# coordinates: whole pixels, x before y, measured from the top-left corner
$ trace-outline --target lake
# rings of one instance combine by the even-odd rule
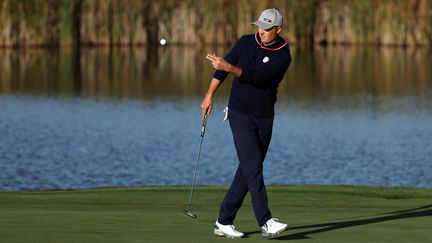
[[[79,188],[139,186],[150,185],[191,185],[200,138],[200,101],[208,86],[214,69],[205,59],[206,52],[223,55],[229,47],[204,48],[164,46],[156,48],[89,48],[76,51],[65,48],[58,51],[39,49],[16,50],[0,49],[0,135],[0,190],[74,189]],[[273,136],[264,169],[266,184],[340,184],[359,185],[432,187],[432,50],[420,48],[362,47],[330,46],[304,50],[292,48],[292,63],[279,89]],[[209,118],[197,176],[197,185],[226,185],[230,183],[238,163],[228,123],[223,122],[223,111],[229,95],[232,77],[228,77],[216,94],[214,111]]]

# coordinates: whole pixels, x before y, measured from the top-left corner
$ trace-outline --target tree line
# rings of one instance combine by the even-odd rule
[[[126,46],[157,45],[162,37],[171,45],[191,45],[199,47],[211,45],[229,45],[241,35],[255,32],[257,28],[251,25],[263,9],[275,7],[284,15],[283,35],[290,43],[301,46],[317,44],[369,45],[430,46],[432,42],[432,1],[426,0],[291,0],[238,0],[234,1],[228,0],[94,0],[0,0],[0,47],[51,47],[56,48],[64,46]]]

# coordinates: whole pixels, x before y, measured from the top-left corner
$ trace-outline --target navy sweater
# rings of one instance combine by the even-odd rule
[[[258,34],[245,35],[240,38],[234,45],[224,59],[231,64],[242,69],[242,73],[240,77],[235,77],[232,84],[232,88],[228,106],[231,109],[242,111],[257,117],[270,117],[274,116],[274,105],[277,99],[277,91],[279,84],[283,78],[291,62],[291,57],[288,44],[284,39],[278,36],[275,43],[269,46],[264,46],[260,41],[259,35]],[[216,70],[213,77],[223,82],[229,73],[221,70]]]

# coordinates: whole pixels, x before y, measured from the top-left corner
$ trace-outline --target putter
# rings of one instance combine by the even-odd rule
[[[193,213],[192,213],[191,209],[192,201],[192,197],[194,189],[196,177],[197,170],[199,162],[202,145],[203,140],[205,132],[207,116],[206,114],[202,119],[202,123],[200,135],[201,139],[200,141],[198,153],[196,162],[194,174],[189,197],[189,203],[187,209],[184,209],[184,213],[190,217],[196,219],[197,217],[197,215]]]

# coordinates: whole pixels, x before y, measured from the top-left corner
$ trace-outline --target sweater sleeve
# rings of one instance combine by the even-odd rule
[[[256,66],[251,65],[247,67],[242,69],[242,73],[240,77],[239,76],[239,81],[243,83],[248,83],[256,85],[266,84],[271,83],[280,82],[280,77],[284,75],[289,66],[291,62],[291,56],[289,52],[287,54],[272,58],[272,59],[265,63],[261,63],[260,65]]]
[[[239,57],[238,55],[240,43],[242,41],[243,37],[236,41],[236,42],[228,53],[224,58],[227,62],[235,66],[238,61]],[[229,73],[225,71],[221,70],[216,70],[214,73],[213,78],[215,78],[222,82],[225,80]]]

